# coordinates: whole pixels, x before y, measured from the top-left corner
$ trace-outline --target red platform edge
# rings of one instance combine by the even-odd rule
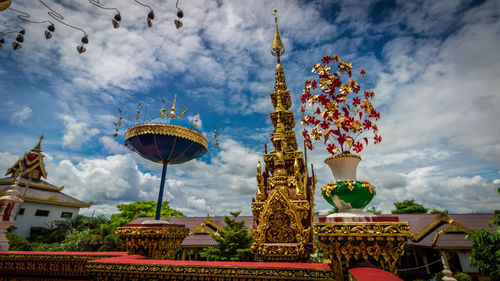
[[[323,270],[330,270],[329,264],[323,263],[296,263],[264,262],[235,262],[213,261],[194,261],[172,260],[152,260],[140,255],[127,255],[127,252],[60,252],[38,251],[0,251],[0,255],[38,255],[63,255],[72,256],[76,255],[85,256],[101,256],[105,258],[88,261],[90,263],[100,263],[123,264],[138,264],[174,266],[189,266],[212,267],[235,267],[258,268],[277,268],[300,269]]]
[[[159,223],[155,224],[125,224],[123,227],[159,227],[175,227],[184,228],[185,226],[186,225],[178,224],[168,224]]]
[[[125,252],[61,252],[41,251],[0,251],[0,255],[10,255],[14,254],[19,255],[71,255],[92,256],[110,256],[114,257],[119,256],[125,256],[129,253]]]
[[[229,267],[274,268],[306,269],[330,270],[330,266],[328,264],[320,263],[295,263],[251,262],[235,262],[213,261],[194,261],[172,260],[152,260],[140,255],[131,255],[127,256],[113,257],[90,261],[90,263],[101,263],[124,264],[141,264],[156,265],[179,266],[190,266],[213,267]]]
[[[399,218],[398,216],[386,215],[379,215],[375,216],[355,217],[335,217],[319,216],[318,218],[318,222],[320,223],[335,222],[399,222]]]

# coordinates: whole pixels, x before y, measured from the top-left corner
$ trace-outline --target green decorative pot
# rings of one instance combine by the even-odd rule
[[[322,187],[321,192],[326,201],[334,207],[335,212],[362,212],[363,208],[368,205],[376,194],[375,189],[369,182],[363,181],[352,181],[346,180],[342,181],[332,182]]]

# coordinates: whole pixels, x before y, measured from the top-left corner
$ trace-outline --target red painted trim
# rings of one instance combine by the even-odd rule
[[[39,251],[0,251],[0,255],[18,254],[19,255],[79,255],[98,256],[123,256],[127,255],[127,252],[59,252]]]
[[[155,265],[178,266],[189,266],[212,267],[240,267],[263,268],[278,268],[301,269],[312,269],[329,270],[330,268],[329,264],[321,263],[281,263],[259,262],[238,262],[204,261],[192,261],[170,260],[151,260],[139,255],[132,255],[128,256],[114,257],[90,261],[92,263],[102,263],[125,264],[146,264]]]
[[[185,226],[186,225],[178,224],[168,224],[158,223],[156,224],[126,224],[122,227],[175,227],[184,228]]]
[[[395,216],[388,215],[377,215],[377,216],[355,217],[333,217],[319,216],[318,218],[318,222],[320,223],[335,222],[399,222],[399,217]]]

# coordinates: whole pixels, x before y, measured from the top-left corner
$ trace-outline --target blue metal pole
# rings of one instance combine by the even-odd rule
[[[159,220],[160,218],[161,210],[163,195],[165,181],[167,168],[167,162],[166,160],[163,164],[162,174],[160,186],[159,196],[158,196],[156,212],[155,220]]]

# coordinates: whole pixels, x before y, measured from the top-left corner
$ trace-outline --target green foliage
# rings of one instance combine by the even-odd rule
[[[92,235],[88,229],[83,231],[75,232],[67,235],[67,237],[60,243],[55,243],[47,244],[36,242],[32,243],[32,247],[34,251],[91,251],[93,250],[90,242]]]
[[[448,210],[447,209],[443,210],[439,210],[434,208],[428,213],[433,214],[448,214]]]
[[[106,224],[102,224],[97,228],[90,231],[92,235],[90,242],[91,246],[98,251],[119,251],[123,250],[123,248],[119,236],[115,234],[116,230],[116,226]]]
[[[18,234],[8,232],[6,233],[6,237],[8,240],[9,246],[8,250],[11,251],[29,251],[31,250],[31,246],[29,242],[24,238],[18,235]]]
[[[372,213],[376,215],[378,215],[382,214],[382,211],[379,209],[374,205],[370,207],[371,208],[366,209],[366,212]]]
[[[252,238],[247,227],[245,225],[244,221],[237,221],[236,219],[240,212],[230,212],[232,218],[225,216],[223,221],[227,224],[223,228],[225,229],[217,234],[219,235],[212,235],[212,237],[218,244],[217,246],[205,249],[201,252],[201,256],[210,259],[208,260],[223,261],[249,261],[253,259],[253,256],[250,249],[252,242]]]
[[[394,202],[396,209],[391,212],[394,214],[424,214],[429,210],[422,205],[417,203],[412,199],[408,199],[401,202]]]
[[[102,215],[89,219],[79,215],[71,219],[53,222],[52,227],[41,231],[41,232],[30,236],[29,241],[13,233],[8,233],[7,236],[9,240],[9,250],[24,250],[47,251],[123,251],[120,238],[115,234],[116,226],[110,224],[110,220]]]
[[[122,226],[127,223],[138,217],[154,217],[156,213],[156,207],[157,203],[154,201],[139,201],[134,203],[126,204],[121,204],[117,206],[120,213],[111,215],[110,220],[113,225]],[[170,208],[168,201],[162,202],[161,217],[167,219],[171,217],[184,217],[183,213],[177,210]]]
[[[471,258],[471,267],[477,268],[481,272],[490,276],[492,281],[496,281],[500,280],[500,211],[496,209],[494,217],[489,223],[490,228],[495,224],[497,227],[496,231],[491,232],[481,229],[475,229],[466,237],[473,242],[473,246]]]
[[[457,281],[472,281],[472,277],[465,273],[460,272],[454,275],[454,276]]]
[[[435,277],[436,281],[443,281],[444,273],[441,271],[437,273]]]
[[[81,215],[78,215],[70,219],[66,219],[59,221],[53,221],[51,227],[41,230],[40,232],[31,234],[28,239],[30,242],[47,243],[47,244],[61,242],[66,238],[67,234],[78,231],[81,231],[88,228],[88,220]]]

